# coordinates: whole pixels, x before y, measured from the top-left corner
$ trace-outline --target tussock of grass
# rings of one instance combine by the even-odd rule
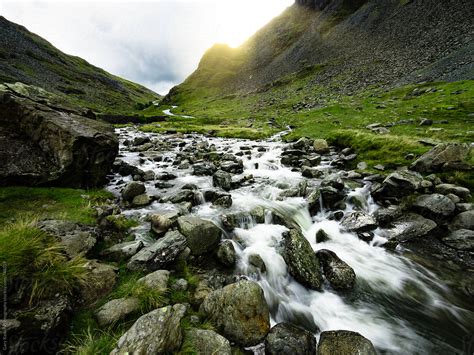
[[[69,260],[66,256],[57,240],[35,227],[35,220],[20,220],[14,223],[7,224],[0,229],[0,263],[6,265],[7,275],[7,284],[11,285],[18,282],[28,286],[30,303],[57,294],[71,294],[79,286],[87,284],[87,269],[85,268],[86,260],[79,256]],[[3,288],[5,280],[0,281]]]
[[[69,342],[65,344],[62,353],[67,354],[85,355],[108,354],[113,350],[120,336],[120,335],[112,331],[95,329],[88,328],[83,334],[73,336]]]

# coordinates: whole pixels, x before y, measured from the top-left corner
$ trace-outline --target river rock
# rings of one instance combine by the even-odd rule
[[[130,204],[134,207],[142,207],[147,206],[151,204],[152,200],[147,194],[140,194],[142,195],[135,196]]]
[[[318,349],[318,355],[336,355],[334,354],[343,355],[378,355],[372,343],[367,339],[358,333],[349,331],[339,330],[337,331],[327,331],[321,333]]]
[[[234,267],[237,259],[235,248],[231,240],[223,240],[219,246],[217,250],[217,257],[220,262],[225,266],[228,267]]]
[[[323,243],[329,240],[330,240],[330,238],[328,234],[322,229],[320,229],[316,234],[316,243]]]
[[[361,233],[371,231],[377,228],[378,226],[374,218],[367,214],[359,211],[354,211],[356,212],[351,212],[345,215],[342,220],[341,224],[345,229],[349,231]]]
[[[467,211],[474,210],[474,203],[460,203],[456,204],[456,211],[459,213],[465,212]]]
[[[427,218],[438,219],[444,219],[450,217],[454,213],[455,209],[455,205],[451,199],[443,195],[439,194],[430,194],[426,195],[422,195],[416,198],[416,199],[412,206],[413,210],[419,213],[423,216]]]
[[[467,200],[471,197],[470,190],[466,188],[451,184],[440,184],[435,187],[435,191],[443,195],[453,194],[457,196],[463,200]]]
[[[250,254],[248,258],[249,264],[253,266],[263,273],[267,271],[266,265],[264,261],[259,254]]]
[[[178,218],[178,229],[186,238],[188,247],[191,249],[191,255],[201,255],[210,252],[216,248],[220,241],[222,232],[213,222],[190,216],[186,216]]]
[[[398,171],[391,174],[384,180],[381,187],[371,193],[375,198],[380,199],[394,197],[401,197],[409,195],[413,193],[421,187],[421,183],[423,180],[422,176],[417,173],[406,170],[407,171]]]
[[[457,170],[468,167],[466,161],[471,149],[470,144],[452,143],[445,143],[443,144],[439,144],[423,155],[412,164],[410,168],[415,171],[425,173],[442,171]]]
[[[389,231],[389,238],[396,241],[403,242],[418,238],[425,236],[436,228],[437,224],[433,221],[425,218],[417,214],[411,213],[402,216],[392,223],[393,227]]]
[[[213,206],[219,206],[225,208],[229,208],[232,206],[233,202],[232,198],[230,194],[222,194],[220,197],[216,198],[213,202]]]
[[[16,320],[3,320],[0,324],[2,331],[2,354],[55,354],[59,352],[70,327],[70,322],[72,315],[72,309],[70,300],[65,296],[59,296],[49,300],[42,300],[33,305],[17,311],[13,311],[12,315]],[[4,335],[11,335],[5,338]]]
[[[126,333],[119,339],[116,348],[109,354],[116,355],[128,353],[133,354],[155,354],[172,353],[179,350],[181,346],[183,337],[180,323],[186,312],[187,306],[180,304],[157,309],[140,317]]]
[[[123,200],[128,202],[132,202],[135,197],[141,195],[145,193],[146,189],[144,184],[139,182],[131,182],[126,185],[126,186],[122,191],[121,193]]]
[[[194,175],[203,176],[208,176],[213,175],[216,170],[215,164],[206,162],[201,162],[203,163],[197,163],[193,165],[193,173]]]
[[[318,290],[321,288],[322,278],[320,270],[319,261],[311,246],[311,245],[299,231],[295,229],[291,229],[290,231],[284,234],[283,250],[283,257],[288,267],[289,273],[300,283],[312,289]]]
[[[398,218],[402,215],[402,210],[397,206],[390,206],[386,208],[380,208],[376,210],[373,214],[373,216],[376,221],[380,226],[385,227],[391,223],[393,221]]]
[[[127,268],[133,271],[155,271],[175,261],[176,258],[186,249],[187,245],[186,237],[177,231],[168,231],[165,236],[150,246],[144,248],[130,259],[127,265]]]
[[[138,253],[142,249],[144,245],[142,241],[135,240],[137,241],[126,242],[117,244],[107,249],[104,250],[99,254],[103,257],[109,260],[120,262],[120,261],[128,259]]]
[[[94,314],[97,321],[100,327],[103,327],[115,324],[120,321],[124,320],[129,316],[139,311],[140,307],[140,300],[136,298],[122,298],[118,299],[115,299],[108,302],[98,309]]]
[[[170,276],[170,271],[166,270],[158,270],[151,273],[139,279],[136,283],[143,283],[148,287],[152,289],[161,293],[165,293],[168,288],[168,284]]]
[[[230,173],[220,170],[218,170],[213,176],[213,186],[221,188],[226,191],[230,191],[232,187],[232,176]]]
[[[84,266],[87,271],[88,283],[84,286],[80,285],[80,298],[84,305],[91,305],[102,298],[106,295],[111,292],[115,285],[117,280],[117,275],[118,269],[114,266],[102,263],[93,260],[87,262]]]
[[[443,243],[453,248],[458,250],[469,251],[474,251],[474,231],[466,229],[460,229],[450,233],[448,236],[442,239]]]
[[[83,254],[87,254],[95,245],[97,240],[97,235],[93,228],[68,221],[60,220],[46,220],[38,222],[37,226],[47,233],[59,239],[62,246],[70,258]]]
[[[457,215],[452,221],[452,222],[449,226],[451,230],[463,229],[474,230],[474,210],[470,210],[470,211],[463,212]]]
[[[182,190],[169,197],[169,202],[176,204],[184,203],[188,202],[193,204],[194,205],[196,203],[194,191],[188,190]]]
[[[356,275],[354,271],[348,264],[343,261],[333,252],[329,250],[322,249],[317,252],[317,255],[320,261],[324,271],[324,275],[331,285],[335,290],[349,290],[353,289],[356,279]]]
[[[77,188],[89,188],[103,185],[106,181],[106,177],[112,169],[113,163],[118,153],[118,140],[111,126],[98,120],[89,119],[72,110],[46,104],[44,98],[34,97],[28,93],[37,91],[38,88],[18,83],[0,85],[0,185],[38,185],[59,186]]]
[[[230,343],[227,339],[212,330],[207,330],[201,329],[193,328],[185,331],[185,342],[191,346],[194,351],[198,354],[228,355],[232,354]]]
[[[270,318],[268,306],[265,300],[263,291],[257,283],[252,281],[243,280],[226,286],[209,294],[201,305],[200,309],[215,325],[218,331],[229,339],[243,346],[251,346],[260,343],[266,336],[270,328]]]
[[[329,153],[329,146],[326,140],[322,139],[315,139],[313,142],[313,147],[316,153],[320,154],[324,154]]]
[[[150,218],[151,227],[151,231],[158,236],[162,236],[171,228],[177,225],[177,219],[179,215],[178,213],[170,212],[171,213],[159,214],[153,214]]]
[[[235,174],[239,174],[243,173],[244,169],[242,160],[239,159],[235,161],[225,161],[221,162],[220,166],[220,170],[226,172]]]
[[[289,323],[280,323],[271,328],[271,329],[265,340],[265,354],[272,355],[303,355],[316,354],[316,339],[312,333],[302,328]]]

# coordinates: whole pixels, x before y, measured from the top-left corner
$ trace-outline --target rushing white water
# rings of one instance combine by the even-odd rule
[[[359,239],[355,234],[344,232],[339,223],[328,219],[329,212],[324,211],[313,217],[309,214],[306,201],[302,198],[277,199],[284,189],[297,186],[304,179],[301,174],[281,165],[280,156],[284,145],[277,137],[263,142],[200,137],[181,138],[187,145],[198,139],[215,146],[217,151],[235,154],[241,152],[241,147],[250,147],[251,154],[241,156],[244,161],[244,175],[253,175],[255,183],[232,191],[233,206],[227,210],[216,208],[205,202],[193,208],[192,214],[220,223],[219,216],[225,213],[242,212],[248,216],[231,236],[239,259],[235,272],[246,276],[258,282],[263,289],[272,314],[272,322],[291,321],[302,325],[315,332],[340,329],[357,331],[372,341],[379,351],[386,353],[421,354],[440,354],[457,353],[463,346],[457,342],[464,334],[452,334],[458,332],[468,332],[472,313],[453,304],[451,291],[441,283],[433,273],[404,257],[403,253],[388,251],[382,247],[385,240],[379,230],[370,244]],[[286,227],[271,223],[273,211],[298,225],[314,250],[328,249],[333,251],[354,269],[357,279],[355,291],[339,294],[326,283],[322,292],[307,289],[295,281],[288,273],[287,267],[280,253],[280,246]],[[172,194],[188,183],[196,184],[201,190],[212,187],[212,177],[191,176],[191,169],[180,170],[170,164],[173,158],[181,149],[178,145],[171,151],[161,153],[166,158],[161,163],[150,160],[140,161],[139,153],[127,152],[121,144],[124,160],[145,170],[152,170],[156,173],[171,172],[178,176],[170,189],[156,189],[153,182],[147,183],[147,193],[165,196]],[[175,206],[156,202],[142,209],[127,210],[126,214],[143,219],[147,214],[172,210]],[[349,193],[363,198],[365,211],[372,214],[378,207],[370,197],[368,183],[362,181],[362,185]],[[250,211],[258,205],[266,210],[266,223],[258,224],[250,218]],[[249,257],[254,254],[259,255],[265,263],[267,271],[263,273],[249,264]],[[122,140],[145,134],[127,128],[118,130]],[[316,243],[315,234],[322,228],[331,238],[323,243]],[[330,168],[329,162],[332,158],[328,157],[319,168],[330,173],[341,173]],[[117,194],[121,185],[114,184],[119,180],[127,180],[117,176],[109,188]],[[145,223],[134,231],[143,237],[149,231]],[[319,185],[319,180],[310,180],[310,186]],[[348,204],[346,212],[353,210],[354,206]],[[150,135],[157,142],[162,136]]]

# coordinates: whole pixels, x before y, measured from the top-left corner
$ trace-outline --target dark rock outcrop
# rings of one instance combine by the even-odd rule
[[[0,162],[0,185],[42,185],[87,188],[102,185],[111,168],[118,151],[118,141],[111,127],[105,124],[66,110],[49,106],[45,103],[33,100],[18,93],[5,85],[0,85]]]

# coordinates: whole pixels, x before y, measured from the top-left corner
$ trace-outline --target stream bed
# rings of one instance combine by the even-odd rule
[[[168,198],[182,191],[183,186],[193,184],[196,189],[196,202],[190,211],[192,215],[211,220],[223,229],[223,239],[231,239],[238,257],[234,273],[257,281],[264,291],[266,300],[270,308],[272,325],[284,321],[299,324],[316,335],[325,330],[350,330],[358,332],[370,340],[381,354],[464,354],[470,345],[465,343],[474,327],[473,311],[465,308],[468,300],[458,298],[433,272],[416,263],[406,256],[407,251],[400,247],[392,251],[384,247],[387,232],[379,228],[375,229],[373,237],[369,242],[360,239],[356,233],[345,231],[330,210],[322,209],[312,217],[308,208],[308,200],[299,193],[287,193],[301,189],[309,190],[321,184],[322,180],[330,176],[344,179],[347,197],[342,212],[347,213],[359,209],[370,215],[380,208],[370,197],[371,182],[355,175],[350,180],[348,172],[332,166],[338,155],[333,150],[323,155],[314,169],[319,170],[320,176],[313,178],[302,177],[301,172],[281,164],[282,153],[291,147],[280,139],[281,135],[262,141],[214,138],[197,135],[164,135],[140,132],[132,127],[117,129],[120,140],[120,154],[119,159],[146,172],[151,171],[155,177],[145,182],[148,195],[158,197],[148,206],[128,209],[123,212],[129,217],[139,219],[140,225],[132,230],[138,238],[149,244],[153,240],[149,234],[150,223],[146,221],[146,215],[181,210],[181,205],[166,202]],[[280,252],[280,245],[289,224],[298,226],[315,251],[326,249],[334,252],[353,269],[357,278],[353,291],[335,291],[326,280],[321,291],[309,290],[289,275],[287,266]],[[243,162],[243,172],[233,174],[234,188],[227,192],[231,197],[233,206],[226,208],[206,201],[206,191],[215,189],[211,175],[194,175],[193,161],[201,150]],[[131,178],[115,174],[107,188],[117,195]],[[229,232],[221,223],[224,215],[239,215],[237,228]],[[264,262],[266,270],[256,269],[249,261],[249,257],[258,254]],[[315,236],[319,230],[324,230],[330,239],[317,243]],[[257,208],[264,211],[264,221],[256,219],[251,213]],[[277,223],[283,219],[285,225]]]

